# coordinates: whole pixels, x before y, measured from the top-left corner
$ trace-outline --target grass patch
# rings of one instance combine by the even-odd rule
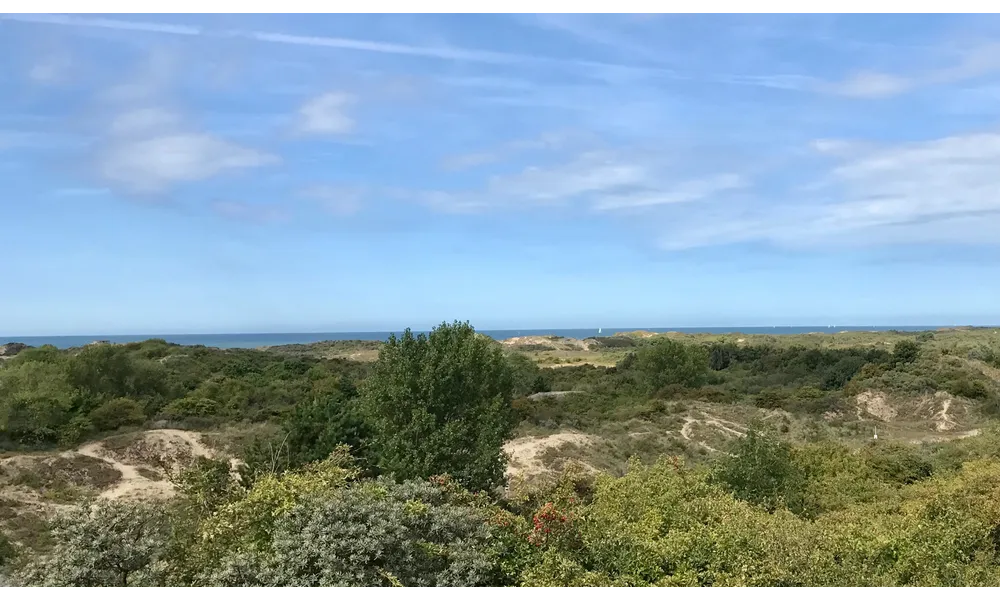
[[[100,490],[112,486],[121,479],[121,473],[102,460],[82,455],[68,455],[26,457],[14,463],[8,463],[0,475],[0,483],[15,486],[22,486],[36,491],[45,499],[57,502],[72,502],[86,495],[89,490]]]

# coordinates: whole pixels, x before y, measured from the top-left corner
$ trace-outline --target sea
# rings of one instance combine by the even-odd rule
[[[323,341],[356,340],[384,341],[393,333],[398,335],[402,332],[324,332],[320,333],[253,333],[183,334],[97,335],[50,336],[0,336],[0,343],[19,342],[32,346],[51,345],[61,349],[79,347],[97,341],[116,343],[138,342],[154,338],[181,345],[196,345],[219,348],[253,348],[294,344],[307,344]],[[486,335],[498,340],[521,336],[557,336],[580,339],[597,336],[606,336],[621,332],[635,331],[726,334],[758,334],[781,335],[813,333],[835,333],[843,331],[905,331],[909,332],[933,330],[946,326],[835,326],[718,327],[630,328],[537,329],[480,330]]]

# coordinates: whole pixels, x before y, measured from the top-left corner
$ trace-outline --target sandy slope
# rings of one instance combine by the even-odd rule
[[[101,493],[99,497],[108,499],[127,498],[163,498],[171,496],[174,492],[173,485],[165,479],[155,480],[146,477],[141,474],[139,467],[151,468],[153,465],[141,464],[137,460],[124,462],[107,449],[104,442],[93,442],[77,448],[76,453],[102,460],[121,473],[121,479],[117,484]],[[195,456],[211,457],[213,453],[202,443],[199,434],[187,431],[171,429],[159,429],[144,432],[138,444],[172,461]]]

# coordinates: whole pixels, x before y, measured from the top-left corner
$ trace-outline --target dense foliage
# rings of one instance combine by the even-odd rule
[[[231,449],[243,462],[236,475],[227,460],[200,457],[170,478],[178,494],[165,501],[102,501],[62,512],[46,528],[44,545],[13,543],[0,532],[0,575],[16,585],[73,586],[936,586],[1000,586],[1000,430],[985,427],[979,436],[946,443],[916,445],[882,440],[850,445],[820,436],[792,439],[787,434],[788,415],[832,422],[862,390],[926,398],[938,393],[988,415],[1000,405],[997,382],[984,375],[998,362],[990,347],[955,355],[933,346],[934,335],[905,339],[886,347],[819,348],[719,341],[702,344],[663,338],[595,341],[621,358],[614,367],[576,366],[544,370],[459,322],[420,336],[407,332],[383,345],[373,365],[294,352],[226,351],[176,346],[160,341],[59,351],[51,347],[26,349],[0,363],[0,438],[7,447],[65,447],[108,432],[151,426],[269,425]],[[517,426],[556,429],[623,422],[629,427],[663,424],[683,402],[738,406],[783,419],[753,424],[714,453],[691,457],[656,446],[617,475],[567,467],[557,478],[503,489],[506,460],[502,448]]]
[[[504,476],[503,443],[510,438],[516,423],[511,403],[514,385],[512,369],[498,345],[488,338],[477,334],[467,323],[438,327],[428,335],[414,336],[408,329],[399,340],[394,336],[386,343],[362,388],[362,405],[372,429],[371,441],[381,470],[398,478],[425,477],[448,472],[467,487],[478,490],[502,486]]]
[[[235,485],[221,493],[211,478],[192,477],[178,498],[167,505],[108,501],[61,516],[52,530],[57,544],[47,554],[18,561],[12,582],[23,585],[431,586],[578,585],[937,586],[1000,585],[1000,497],[1000,459],[977,459],[919,480],[898,477],[885,465],[895,462],[907,470],[898,448],[869,447],[860,456],[843,447],[822,444],[783,449],[761,434],[735,447],[735,455],[706,470],[667,458],[646,466],[634,462],[625,477],[587,476],[571,471],[553,485],[501,501],[468,492],[447,476],[405,481],[360,478],[344,450],[335,450],[331,459],[257,480],[249,489]],[[733,478],[736,466],[748,468]],[[990,433],[993,448],[1000,438]]]
[[[342,360],[291,357],[252,350],[217,350],[200,347],[183,347],[155,339],[139,343],[120,345],[98,344],[66,352],[48,346],[24,350],[11,359],[0,362],[0,446],[38,446],[76,443],[92,435],[151,422],[202,427],[225,422],[281,420],[303,403],[324,402],[329,396],[339,394],[343,383],[361,379],[366,366]]]

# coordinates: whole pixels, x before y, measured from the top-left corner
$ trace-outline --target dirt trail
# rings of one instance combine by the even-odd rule
[[[680,431],[680,435],[687,441],[695,443],[709,451],[718,453],[722,453],[722,451],[700,440],[693,439],[692,435],[694,424],[700,424],[704,426],[716,428],[724,434],[729,436],[742,437],[746,435],[745,432],[740,430],[745,426],[704,412],[701,412],[702,419],[688,416],[684,416],[684,423]]]
[[[716,427],[725,432],[738,437],[743,437],[747,434],[740,429],[744,429],[744,425],[730,421],[721,418],[707,413],[702,413],[702,416],[705,417],[704,423]]]
[[[980,429],[974,429],[952,435],[932,436],[927,436],[917,439],[911,440],[910,443],[914,444],[947,442],[978,436],[980,433]]]
[[[101,493],[99,497],[108,499],[131,498],[165,498],[174,494],[173,484],[166,480],[153,480],[143,476],[136,465],[127,464],[109,455],[103,441],[87,443],[74,451],[78,454],[102,460],[121,474],[121,479],[117,484]],[[193,456],[211,457],[212,453],[201,441],[199,435],[186,431],[173,429],[147,430],[142,437],[144,442],[158,442],[169,448],[176,448],[178,440],[183,445],[188,447]]]
[[[934,415],[935,427],[938,431],[947,431],[955,428],[957,424],[953,418],[949,415],[949,411],[952,401],[950,396],[946,396],[942,401],[941,410]]]
[[[684,417],[684,423],[680,431],[680,435],[687,441],[695,443],[707,450],[711,452],[720,452],[719,450],[702,441],[692,439],[691,435],[694,424],[703,422],[692,417]]]

